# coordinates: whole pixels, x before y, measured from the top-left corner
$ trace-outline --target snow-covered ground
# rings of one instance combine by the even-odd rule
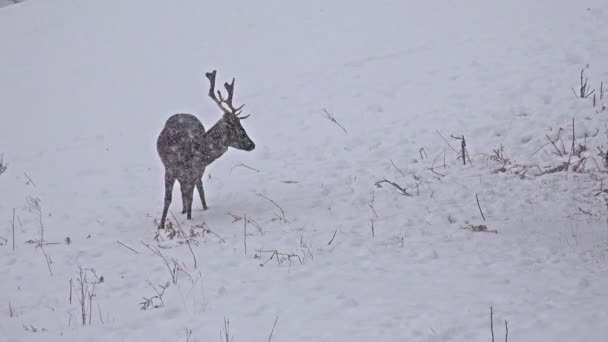
[[[490,341],[490,306],[497,340],[504,340],[504,321],[508,321],[509,341],[603,341],[608,334],[608,215],[605,197],[608,180],[600,151],[607,150],[608,95],[600,99],[600,82],[608,83],[608,3],[604,0],[417,1],[403,0],[364,1],[340,0],[285,1],[31,0],[0,9],[0,151],[9,168],[0,178],[0,341],[217,341],[226,318],[234,341],[271,341]],[[181,197],[176,184],[171,208],[189,239],[191,251],[181,233],[173,237],[154,228],[163,206],[163,168],[154,145],[166,119],[175,112],[194,112],[209,129],[222,114],[209,97],[204,73],[216,68],[221,81],[237,77],[235,101],[253,115],[242,123],[257,146],[253,152],[231,150],[209,167],[204,179],[209,210],[203,212],[196,195],[192,221],[181,215]],[[597,98],[576,99],[583,67]],[[450,136],[465,136],[471,163],[457,159],[460,142]],[[80,266],[86,276],[85,297],[86,326],[82,325]],[[494,153],[502,144],[507,162],[497,162]],[[407,190],[409,197],[388,183],[374,184],[384,178]],[[324,108],[345,128],[327,119]],[[282,255],[268,262],[274,249]],[[484,224],[489,232],[471,231]],[[575,143],[572,154],[573,118]]]

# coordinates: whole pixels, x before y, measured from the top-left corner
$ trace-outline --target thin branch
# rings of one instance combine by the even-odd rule
[[[168,261],[164,255],[157,249],[153,249],[150,245],[140,241],[140,243],[146,247],[151,251],[158,256],[162,258],[166,266],[172,277],[173,283],[176,284],[177,282],[177,275],[171,267]]]
[[[194,263],[194,268],[197,269],[197,260],[195,255],[192,249],[189,238],[187,236],[183,230],[178,220],[175,216],[171,210],[171,215],[172,215],[179,229],[184,237],[188,247],[193,257]]]
[[[38,187],[36,185],[29,175],[25,172],[24,173],[25,176],[31,184],[36,188]]]
[[[394,182],[391,182],[385,178],[381,180],[376,182],[375,185],[378,187],[383,187],[379,184],[386,183],[387,183],[391,185],[397,189],[400,194],[406,196],[411,196],[409,197],[413,196],[406,191],[408,190],[404,188]]]
[[[336,229],[331,239],[328,243],[328,246],[331,245],[332,241],[333,242],[335,237],[337,233],[337,231]]]
[[[247,255],[247,221],[246,214],[244,214],[244,219],[243,234],[244,250],[244,254]]]
[[[393,167],[404,177],[406,176],[405,173],[396,166],[392,159],[390,159],[390,161]]]
[[[490,307],[490,324],[491,332],[492,342],[495,342],[494,336],[493,323],[493,309],[494,308]]]
[[[278,314],[275,320],[271,331],[268,339],[268,342],[271,342],[272,336],[274,331],[277,324],[278,318]]]
[[[237,163],[239,164],[234,165],[230,170],[229,174],[231,174],[233,170],[234,169],[238,167],[243,167],[256,172],[259,173],[261,171],[255,168],[254,168],[242,163]]]
[[[437,129],[436,132],[449,147],[457,154],[459,154],[459,153],[445,138]]]
[[[12,215],[12,249],[14,252],[15,248],[15,208],[13,208]]]
[[[336,120],[332,114],[328,112],[326,108],[321,109],[324,111],[325,115],[326,118],[337,125],[343,130],[345,134],[348,134],[347,130]]]
[[[476,199],[478,207],[484,221],[486,220],[485,217],[485,216],[480,205],[479,199],[477,193],[476,194]]]
[[[280,220],[281,218],[285,223],[290,222],[286,219],[284,210],[274,201],[268,197],[262,194],[258,193],[257,195],[269,201],[270,202],[280,210],[282,218],[281,216]]]
[[[116,242],[120,245],[121,245],[126,248],[130,250],[136,254],[138,254],[140,253],[136,250],[132,248],[117,240]]]

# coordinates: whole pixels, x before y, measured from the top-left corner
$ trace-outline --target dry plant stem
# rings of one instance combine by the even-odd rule
[[[376,218],[380,217],[379,216],[376,211],[375,208],[374,204],[375,200],[375,192],[372,192],[372,198],[368,205],[372,211],[374,217]]]
[[[103,319],[99,303],[97,304],[98,310],[100,321],[103,324],[101,325],[105,324],[104,320]]]
[[[12,215],[12,249],[14,252],[15,248],[15,213],[15,208],[13,208]]]
[[[326,118],[337,125],[343,130],[345,134],[348,134],[347,130],[333,117],[333,115],[328,112],[326,108],[321,109],[324,111],[325,115]]]
[[[69,303],[70,305],[72,304],[72,300],[73,284],[73,280],[74,279],[70,278],[69,285],[70,285],[69,292]]]
[[[480,205],[479,199],[477,193],[476,194],[476,199],[478,207],[484,221],[486,221],[485,216]]]
[[[151,251],[158,256],[162,258],[167,268],[171,275],[173,283],[176,284],[177,282],[177,271],[172,270],[170,265],[168,261],[164,255],[157,249],[154,249],[149,245],[145,243],[140,241],[140,243],[146,247]]]
[[[445,175],[446,174],[442,174],[435,171],[435,165],[437,161],[437,160],[441,155],[443,153],[444,159],[444,163],[443,168],[447,167],[447,165],[445,163],[445,148],[444,151],[441,153],[438,154],[433,161],[433,163],[430,169],[429,170],[435,174],[436,174],[441,177],[444,177]]]
[[[38,187],[36,185],[29,175],[25,172],[24,173],[25,176],[31,184],[36,188]]]
[[[370,226],[372,234],[372,238],[375,238],[375,232],[374,219],[371,219],[371,223]]]
[[[53,275],[50,264],[50,259],[44,250],[42,243],[41,242],[38,246],[42,252],[44,256],[47,266],[49,272],[51,277],[53,276]]]
[[[244,214],[244,220],[243,234],[244,250],[244,254],[247,255],[247,221],[246,214]]]
[[[405,173],[396,166],[392,159],[390,161],[393,167],[400,173],[402,177],[405,177]]]
[[[203,223],[200,227],[204,228],[208,232],[212,234],[218,238],[222,243],[226,243],[226,241],[220,236],[216,233],[205,223]],[[198,225],[197,227],[199,227]]]
[[[436,132],[447,145],[457,154],[459,154],[459,153],[445,138],[437,129]]]
[[[491,332],[492,342],[496,341],[495,340],[494,338],[493,321],[493,309],[494,308],[490,307],[490,324]]]
[[[243,167],[250,170],[254,171],[258,173],[261,171],[259,170],[242,163],[237,163],[239,164],[234,165],[231,169],[229,173],[230,175],[234,169],[238,167]]]
[[[230,331],[229,326],[230,324],[228,319],[224,318],[224,330],[222,335],[222,331],[220,329],[220,338],[221,342],[232,342],[232,340],[230,336]]]
[[[81,314],[82,326],[86,325],[86,307],[85,286],[84,273],[83,268],[79,266],[79,280],[78,278],[80,285],[80,299],[79,301],[81,309]]]
[[[506,319],[505,322],[505,342],[508,342],[508,323]]]
[[[428,156],[424,148],[420,148],[419,152],[420,156],[420,157],[423,161],[425,158],[428,159]]]
[[[139,252],[132,248],[117,240],[116,242],[120,245],[130,250],[136,254],[139,254]]]
[[[548,135],[546,135],[547,139],[548,139],[550,144],[552,144],[556,151],[557,155],[561,157],[564,153],[561,151],[560,150],[555,143],[556,141],[560,140],[559,135],[558,138],[556,140],[552,140]]]
[[[559,149],[555,146],[554,141],[552,141],[546,134],[546,136],[549,141],[538,148],[535,152],[530,155],[530,157],[532,157],[537,153],[540,151],[546,146],[550,144],[554,144],[553,145],[559,153]]]
[[[286,258],[291,265],[291,258],[297,258],[301,265],[303,262],[300,256],[296,254],[293,253],[289,254],[279,252],[276,250],[263,250],[259,249],[255,251],[260,257],[262,253],[271,253],[270,257],[264,262],[259,264],[261,265],[259,266],[264,266],[271,260],[275,257],[276,257],[277,263],[281,264],[282,260],[279,258],[282,256]]]
[[[593,97],[593,104],[592,104],[595,109],[597,101],[596,98],[596,94],[594,94]]]
[[[281,215],[280,219],[284,221],[285,223],[290,222],[286,219],[284,210],[274,201],[266,196],[262,194],[258,193],[257,195],[269,201],[270,202],[280,210],[281,214]]]
[[[179,222],[171,210],[171,215],[172,215],[179,229],[184,237],[188,247],[193,257],[194,263],[194,268],[197,269],[197,260],[191,246],[189,238],[187,236],[183,230]]]
[[[331,239],[328,243],[328,246],[331,245],[332,241],[333,242],[335,237],[337,233],[337,231],[336,229]]]
[[[268,342],[272,342],[271,341],[273,334],[274,331],[276,327],[278,319],[278,316],[276,316],[273,326],[268,339]]]
[[[569,166],[571,163],[571,159],[575,152],[575,145],[576,141],[575,134],[575,125],[574,116],[572,119],[572,141],[570,153],[567,164]],[[568,171],[568,168],[565,170]]]
[[[376,182],[375,184],[377,187],[381,187],[381,185],[379,184],[386,183],[387,183],[391,185],[397,189],[401,195],[412,197],[410,196],[413,196],[406,191],[408,190],[404,188],[395,183],[395,182],[388,181],[386,178]]]

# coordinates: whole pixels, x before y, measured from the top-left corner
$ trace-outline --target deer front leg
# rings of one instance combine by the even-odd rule
[[[176,178],[172,174],[172,173],[166,170],[165,173],[165,189],[164,206],[162,215],[159,227],[161,229],[165,229],[165,223],[168,210],[172,200],[172,193],[174,184]]]
[[[204,193],[202,178],[198,178],[198,179],[196,182],[196,187],[199,193],[201,201],[203,208],[203,210],[207,210],[208,209],[205,198]]]

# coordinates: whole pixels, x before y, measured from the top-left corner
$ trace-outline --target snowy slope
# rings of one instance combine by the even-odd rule
[[[608,213],[602,191],[607,183],[598,147],[606,152],[608,113],[590,101],[573,96],[582,67],[599,97],[599,82],[608,83],[607,2],[599,0],[485,1],[279,1],[121,1],[31,0],[0,9],[0,151],[9,168],[0,178],[0,341],[215,341],[227,318],[234,341],[267,341],[277,319],[271,341],[490,341],[489,310],[493,306],[496,339],[504,340],[504,320],[508,321],[510,341],[602,341],[608,333]],[[177,185],[172,208],[184,231],[198,234],[189,241],[197,264],[183,238],[156,232],[155,223],[162,211],[163,169],[154,146],[166,119],[175,112],[194,112],[209,129],[221,114],[206,94],[208,85],[203,73],[217,68],[220,80],[237,79],[235,102],[244,104],[251,117],[242,123],[258,147],[252,152],[231,150],[208,168],[205,178],[208,212],[195,200],[192,222],[184,219]],[[568,160],[568,153],[558,157],[547,138],[561,137],[555,148],[570,151],[574,116],[576,144],[588,146],[572,162],[586,158],[586,172],[539,173]],[[90,325],[81,324],[79,265],[104,279],[95,286]],[[461,143],[449,135],[464,135],[473,165],[463,166],[454,151]],[[151,298],[168,282],[160,307],[142,310],[142,297]],[[173,259],[182,267],[175,285],[164,261],[143,244],[159,250],[173,268]],[[488,158],[501,144],[510,163],[503,167]],[[389,184],[373,185],[384,177],[405,187],[412,196],[403,196]],[[267,262],[272,250],[295,255],[288,260]],[[463,230],[482,223],[497,233]],[[347,132],[325,117],[323,107],[334,116]],[[16,208],[14,251],[12,245],[12,210]],[[244,223],[229,214],[250,218],[244,240]],[[214,231],[203,234],[202,223]],[[486,218],[481,218],[475,194]],[[96,276],[85,270],[89,282]]]

